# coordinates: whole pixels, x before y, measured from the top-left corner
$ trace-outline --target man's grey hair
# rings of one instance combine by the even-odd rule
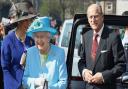
[[[87,15],[88,15],[90,8],[95,7],[100,15],[103,15],[102,6],[99,4],[93,4],[89,5],[89,7],[87,9]]]

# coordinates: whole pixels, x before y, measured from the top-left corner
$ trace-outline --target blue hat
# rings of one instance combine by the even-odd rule
[[[57,30],[51,27],[51,25],[50,18],[48,17],[38,17],[38,18],[34,20],[28,29],[27,34],[28,36],[32,37],[33,35],[33,33],[38,32],[43,32],[41,31],[46,32],[50,32],[50,33],[53,37],[57,32]]]

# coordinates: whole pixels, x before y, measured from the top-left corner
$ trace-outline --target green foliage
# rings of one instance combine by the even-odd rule
[[[40,10],[40,15],[43,16],[48,15],[53,16],[51,15],[55,16],[58,15],[60,17],[64,20],[66,17],[67,19],[69,15],[70,17],[74,16],[75,13],[86,13],[86,9],[89,3],[91,3],[95,1],[96,0],[42,0],[41,7],[40,5],[40,9],[39,12]]]
[[[40,10],[39,11],[41,16],[49,15],[48,14],[49,9],[48,6],[48,1],[47,0],[45,1],[43,0],[41,6],[40,5]]]
[[[40,7],[40,12],[41,16],[55,14],[60,14],[61,12],[61,8],[58,1],[60,0],[43,0],[42,3],[42,5]]]

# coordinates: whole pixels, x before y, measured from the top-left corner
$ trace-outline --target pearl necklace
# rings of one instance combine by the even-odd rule
[[[21,39],[16,33],[15,31],[16,38],[23,43],[24,43],[25,39]],[[26,34],[25,37],[26,39]]]

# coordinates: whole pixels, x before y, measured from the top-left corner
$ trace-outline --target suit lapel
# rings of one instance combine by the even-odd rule
[[[93,30],[90,34],[88,40],[89,44],[88,48],[89,48],[88,52],[89,50],[89,55],[92,55],[91,54],[92,45],[93,39]],[[92,56],[90,56],[90,57],[91,57]]]
[[[109,30],[104,27],[100,40],[100,42],[97,50],[95,63],[94,66],[94,68],[97,63],[99,59],[100,60],[100,59],[99,56],[100,58],[101,51],[104,47],[105,46],[107,45],[107,40],[106,42],[107,38],[107,33],[108,31],[106,30]]]
[[[88,45],[86,44],[84,45],[87,45],[87,55],[90,55],[88,59],[89,64],[89,68],[92,70],[94,66],[94,61],[92,60],[91,53],[92,46],[93,36],[93,31],[91,29],[90,33],[88,33],[87,39],[86,39],[88,43]]]

